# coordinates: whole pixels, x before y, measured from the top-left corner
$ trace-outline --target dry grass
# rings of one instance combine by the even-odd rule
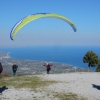
[[[77,96],[76,94],[70,93],[65,93],[67,94],[63,93],[56,93],[55,92],[54,97],[61,99],[59,100],[88,100],[86,98]]]
[[[48,85],[49,84],[57,82],[55,81],[49,81],[43,80],[36,76],[30,76],[32,77],[28,76],[17,76],[13,77],[4,77],[0,79],[0,87],[4,86],[8,87],[6,86],[13,86],[15,88],[35,88]]]

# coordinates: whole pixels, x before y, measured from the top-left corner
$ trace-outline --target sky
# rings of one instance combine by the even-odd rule
[[[100,45],[100,0],[0,0],[0,47],[28,46],[47,45],[82,45],[80,46],[89,45]],[[36,13],[52,13],[59,14],[66,17],[72,21],[75,25],[77,28],[77,32],[74,32],[71,26],[67,23],[59,19],[53,18],[41,18],[31,22],[26,25],[18,31],[13,42],[10,38],[10,33],[13,27],[18,21],[27,16],[31,14],[35,14]]]

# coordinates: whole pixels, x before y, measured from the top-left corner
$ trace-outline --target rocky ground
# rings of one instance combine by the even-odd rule
[[[100,73],[94,72],[73,72],[75,73],[58,74],[48,74],[50,75],[45,74],[39,75],[35,75],[40,78],[43,80],[48,81],[55,81],[57,82],[53,83],[47,85],[43,87],[37,87],[37,88],[33,90],[30,88],[26,88],[26,87],[18,89],[15,88],[11,86],[9,86],[7,87],[9,88],[2,92],[2,95],[0,95],[0,100],[100,100]],[[72,94],[74,97],[74,94],[77,95],[78,98],[72,97]],[[27,75],[29,76],[27,77],[33,77],[34,75]],[[70,96],[71,94],[71,96],[69,99],[66,97]]]

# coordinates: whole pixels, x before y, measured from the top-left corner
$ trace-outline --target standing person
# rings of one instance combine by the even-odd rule
[[[18,65],[14,64],[12,67],[14,77],[16,74],[16,70],[17,72]]]
[[[52,64],[47,63],[43,65],[47,68],[47,74],[49,74],[49,72],[51,69]]]
[[[1,78],[1,74],[3,70],[3,68],[1,62],[0,63],[0,76]]]

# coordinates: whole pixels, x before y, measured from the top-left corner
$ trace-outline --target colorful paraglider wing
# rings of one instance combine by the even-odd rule
[[[36,19],[45,17],[58,18],[65,21],[73,28],[74,32],[78,31],[77,30],[73,22],[71,21],[67,18],[58,14],[42,13],[36,13],[38,14],[33,14],[26,17],[22,19],[17,23],[15,25],[12,29],[10,34],[10,38],[13,40],[16,34],[23,26],[32,21]]]

